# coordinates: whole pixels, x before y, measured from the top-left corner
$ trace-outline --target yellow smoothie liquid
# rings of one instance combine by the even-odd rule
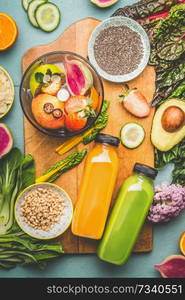
[[[86,160],[85,165],[84,171],[80,188],[78,200],[75,208],[73,220],[72,225],[72,232],[76,235],[93,239],[99,239],[102,237],[106,221],[117,176],[119,163],[116,148],[119,144],[119,139],[108,135],[100,134],[96,138],[96,145],[89,153]]]

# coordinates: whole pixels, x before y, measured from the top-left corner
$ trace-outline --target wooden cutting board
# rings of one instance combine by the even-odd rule
[[[99,24],[99,20],[92,18],[86,18],[75,23],[65,30],[57,40],[49,44],[33,47],[24,54],[22,61],[22,68],[23,73],[29,65],[34,60],[47,52],[64,50],[72,51],[81,55],[87,58],[87,50],[88,40],[94,28]],[[54,152],[55,148],[61,144],[63,140],[46,136],[37,131],[25,118],[24,123],[25,145],[25,152],[33,155],[36,161],[37,177],[46,169],[62,158]],[[149,118],[139,120],[145,129],[146,133],[146,137],[144,142],[138,149],[132,150],[127,149],[121,145],[119,146],[118,153],[120,160],[120,169],[113,197],[113,203],[119,188],[124,179],[130,175],[135,162],[144,163],[153,166],[154,162],[154,153],[152,145],[150,141],[150,133],[154,110],[153,110]],[[138,122],[138,120],[126,112],[117,100],[122,91],[122,85],[103,81],[105,92],[105,99],[110,100],[109,115],[109,122],[104,132],[115,136],[119,136],[119,132],[122,125],[128,122]],[[97,242],[89,239],[79,238],[73,235],[70,228],[60,238],[63,246],[66,253],[92,253],[96,252]],[[83,172],[84,162],[77,167],[62,175],[56,182],[68,192],[74,204],[76,204],[79,185]],[[147,66],[141,75],[128,84],[132,87],[137,87],[147,98],[151,102],[155,89],[155,72],[152,67]],[[134,250],[136,252],[146,252],[152,250],[152,227],[148,222],[144,226]],[[84,147],[88,149],[94,146],[92,142],[91,145]],[[85,146],[79,145],[77,148],[80,150]]]

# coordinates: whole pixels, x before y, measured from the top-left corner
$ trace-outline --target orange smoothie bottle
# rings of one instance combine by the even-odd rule
[[[76,235],[93,239],[99,239],[102,237],[107,217],[116,180],[118,172],[119,163],[116,148],[120,142],[119,138],[104,134],[98,134],[95,140],[96,143],[94,148],[88,154],[86,161],[78,198],[74,213],[72,224],[72,231],[74,235]]]

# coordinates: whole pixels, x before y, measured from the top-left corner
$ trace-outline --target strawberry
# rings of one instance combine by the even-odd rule
[[[149,116],[151,109],[150,105],[145,97],[139,90],[135,89],[129,89],[127,85],[126,88],[126,94],[124,95],[120,95],[120,100],[123,104],[124,108],[129,112],[136,117],[141,118],[143,118]]]
[[[72,112],[74,113],[67,114],[65,117],[65,125],[68,130],[73,131],[77,131],[82,129],[86,126],[87,122],[87,118],[86,118],[83,116],[82,116],[81,112]]]

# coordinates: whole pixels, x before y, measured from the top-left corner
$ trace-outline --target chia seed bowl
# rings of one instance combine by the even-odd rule
[[[88,47],[88,54],[90,62],[95,68],[101,77],[109,81],[118,83],[130,81],[139,75],[147,65],[150,57],[150,42],[146,33],[139,23],[129,18],[120,16],[112,17],[101,22],[94,30],[89,40]]]

